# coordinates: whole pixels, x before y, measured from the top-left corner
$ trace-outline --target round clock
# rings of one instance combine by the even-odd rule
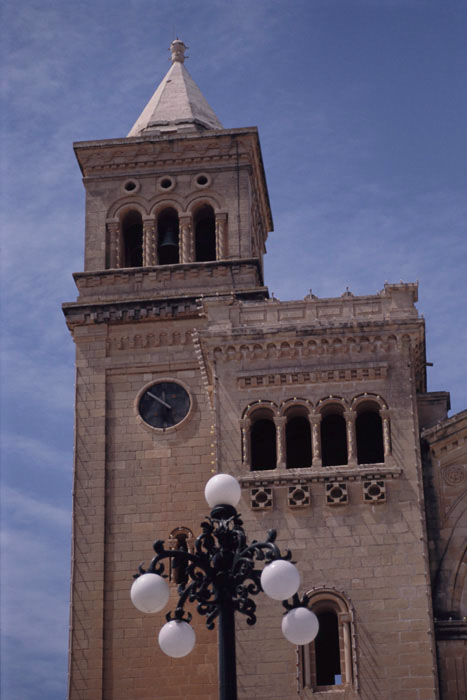
[[[191,405],[190,396],[184,387],[179,383],[172,381],[161,381],[151,385],[143,391],[138,403],[138,411],[144,422],[153,427],[164,430],[175,426],[181,422],[188,415]]]

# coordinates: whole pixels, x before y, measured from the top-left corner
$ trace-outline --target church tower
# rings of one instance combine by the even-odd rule
[[[163,613],[144,617],[130,604],[129,589],[137,563],[148,560],[156,537],[172,547],[191,548],[207,509],[203,496],[204,484],[215,471],[234,473],[243,487],[241,511],[249,537],[260,539],[270,527],[278,529],[278,545],[292,550],[321,626],[320,636],[309,647],[294,648],[281,636],[279,607],[258,599],[258,624],[251,629],[238,619],[237,642],[239,698],[285,700],[319,697],[325,700],[433,700],[438,697],[435,647],[419,433],[419,403],[427,402],[424,323],[415,306],[416,284],[386,284],[378,294],[357,297],[348,291],[338,298],[320,299],[310,293],[303,300],[283,302],[270,298],[262,277],[266,237],[273,228],[257,128],[224,129],[184,66],[185,45],[178,39],[171,44],[172,66],[126,138],[76,143],[75,148],[86,191],[85,267],[75,278],[79,294],[76,302],[64,304],[65,317],[76,344],[76,425],[69,700],[217,699],[217,637],[195,613],[196,649],[182,660],[168,659],[156,644]],[[178,572],[171,572],[173,610]],[[438,395],[435,404],[445,409],[447,395]]]

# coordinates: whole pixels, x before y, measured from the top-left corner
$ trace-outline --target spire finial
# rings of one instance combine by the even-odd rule
[[[184,44],[185,43],[177,38],[171,42],[170,48],[171,54],[171,59],[172,63],[179,62],[184,64],[185,56],[185,51],[188,47]]]

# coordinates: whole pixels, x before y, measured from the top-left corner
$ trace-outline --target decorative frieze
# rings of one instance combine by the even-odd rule
[[[154,348],[160,347],[188,345],[192,343],[192,334],[190,330],[182,333],[173,331],[149,332],[146,333],[142,331],[135,334],[114,334],[110,336],[107,342],[107,349],[109,354],[115,354],[121,351]]]
[[[256,387],[266,387],[288,385],[313,384],[318,384],[334,382],[344,382],[379,379],[385,379],[387,376],[387,364],[379,364],[381,365],[361,368],[318,369],[311,371],[297,372],[271,373],[257,374],[246,376],[240,376],[237,380],[238,387],[241,389],[248,389]]]

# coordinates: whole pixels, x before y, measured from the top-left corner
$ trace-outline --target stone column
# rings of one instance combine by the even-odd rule
[[[153,266],[157,264],[156,230],[155,223],[152,219],[143,221],[143,267]]]
[[[118,220],[107,223],[109,251],[108,263],[110,269],[121,267],[120,235],[120,228],[119,221]]]
[[[392,452],[391,447],[390,429],[389,422],[389,411],[386,409],[381,409],[380,414],[382,422],[383,444],[385,458],[391,455]]]
[[[285,431],[287,420],[285,416],[279,417],[274,417],[274,421],[276,428],[276,447],[277,457],[276,466],[279,468],[286,468],[286,438]]]
[[[311,429],[312,443],[312,466],[315,468],[322,468],[321,444],[320,427],[322,417],[320,413],[319,415],[310,416]]]
[[[179,258],[181,263],[186,263],[194,261],[194,245],[192,223],[191,215],[179,216]]]
[[[344,667],[344,682],[351,685],[353,680],[352,667],[352,647],[350,625],[351,620],[349,613],[339,613],[339,620],[342,626],[343,635],[344,657],[345,662]]]
[[[251,420],[248,418],[240,420],[241,433],[242,449],[242,463],[245,464],[251,471],[251,442],[250,438],[251,428]]]
[[[226,259],[227,255],[227,239],[226,235],[227,219],[227,214],[219,212],[216,215],[215,225],[216,233],[216,260],[222,260]]]
[[[344,411],[344,416],[346,423],[347,445],[348,460],[347,461],[349,466],[357,466],[357,454],[356,431],[356,422],[357,414],[353,411]]]

